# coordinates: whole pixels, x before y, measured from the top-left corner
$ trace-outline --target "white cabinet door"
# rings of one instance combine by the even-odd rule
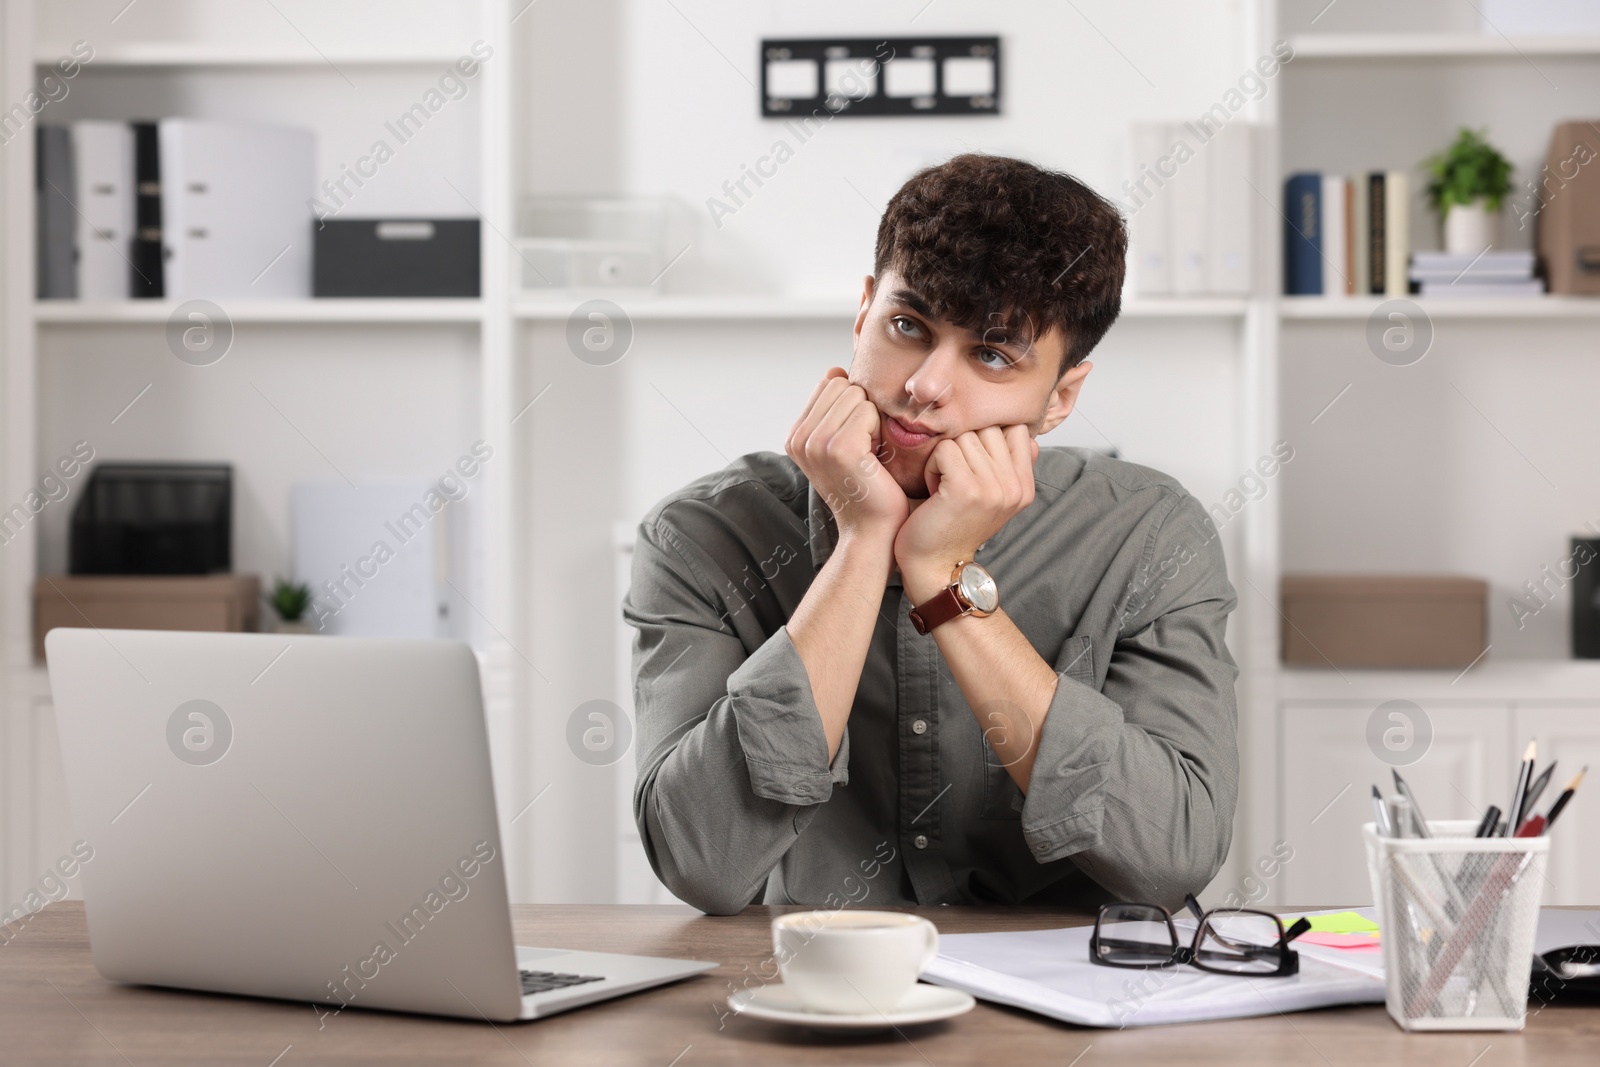
[[[72,899],[81,899],[77,878],[59,879],[55,864],[62,859],[70,860],[73,837],[53,708],[48,695],[34,695],[16,709],[4,728],[10,766],[5,785],[9,827],[4,836],[7,875],[4,900],[0,904],[8,916],[17,907],[27,911],[30,892],[43,901],[62,899],[63,893]]]
[[[1294,850],[1272,899],[1297,906],[1370,904],[1372,899],[1360,827],[1374,818],[1370,790],[1375,783],[1387,795],[1394,795],[1391,768],[1400,771],[1428,819],[1478,818],[1487,803],[1503,804],[1512,783],[1502,781],[1511,765],[1509,750],[1510,707],[1502,704],[1418,703],[1432,732],[1427,750],[1408,764],[1396,766],[1379,758],[1368,740],[1369,723],[1381,702],[1285,703],[1280,710],[1283,753],[1278,838]],[[1383,712],[1376,733],[1408,728]],[[1420,745],[1420,723],[1411,723],[1413,745]]]
[[[1514,740],[1522,746],[1531,738],[1537,742],[1540,769],[1553,758],[1559,764],[1535,810],[1546,812],[1564,786],[1580,768],[1588,764],[1592,774],[1563,811],[1554,829],[1547,869],[1546,905],[1600,905],[1600,851],[1593,847],[1600,830],[1600,778],[1600,704],[1575,705],[1518,705],[1514,712]]]

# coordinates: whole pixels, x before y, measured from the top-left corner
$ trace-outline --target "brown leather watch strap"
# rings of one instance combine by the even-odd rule
[[[930,600],[910,611],[909,616],[918,633],[926,636],[932,629],[961,615],[967,609],[952,586],[947,587]]]

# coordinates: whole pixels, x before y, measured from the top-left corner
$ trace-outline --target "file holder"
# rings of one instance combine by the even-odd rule
[[[1370,821],[1363,829],[1372,888],[1378,912],[1389,1015],[1405,1030],[1521,1030],[1525,1024],[1529,978],[1550,837],[1475,838],[1476,823],[1470,820],[1428,821],[1431,838],[1379,837]]]

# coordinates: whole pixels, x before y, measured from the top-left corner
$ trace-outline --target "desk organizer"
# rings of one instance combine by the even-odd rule
[[[1428,821],[1431,838],[1393,838],[1377,836],[1372,822],[1364,825],[1369,874],[1377,906],[1390,1016],[1405,1030],[1520,1030],[1524,1026],[1533,948],[1550,837],[1474,838],[1475,821]]]

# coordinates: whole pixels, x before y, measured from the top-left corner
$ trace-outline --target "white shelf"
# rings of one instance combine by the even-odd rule
[[[1600,705],[1600,660],[1492,660],[1493,652],[1464,673],[1459,669],[1427,670],[1342,670],[1281,667],[1278,674],[1279,699],[1290,701],[1363,701],[1397,699],[1516,702],[1539,701],[1590,701]]]
[[[640,297],[597,291],[556,297],[524,298],[514,303],[514,315],[521,320],[565,320],[579,304],[590,299],[608,299],[624,309],[631,320],[851,320],[858,313],[858,296],[699,296],[681,295]],[[1230,318],[1243,316],[1247,299],[1230,297],[1193,297],[1185,298],[1125,300],[1121,318]]]
[[[482,302],[475,299],[349,299],[332,298],[289,301],[216,301],[233,322],[257,323],[479,323],[482,317]],[[37,301],[34,306],[35,322],[44,325],[91,325],[165,322],[180,305],[179,301],[157,300],[134,300],[114,302],[61,301]]]
[[[467,50],[414,52],[333,52],[322,54],[308,46],[293,48],[195,42],[153,42],[96,46],[92,60],[83,65],[88,70],[113,67],[179,68],[184,67],[271,67],[292,68],[386,66],[453,64]],[[35,64],[52,67],[61,57],[73,55],[71,45],[35,48]]]
[[[1391,299],[1412,300],[1434,320],[1449,319],[1600,319],[1600,298],[1560,296],[1483,298],[1425,297],[1413,295],[1401,298],[1368,296],[1350,297],[1283,297],[1278,304],[1281,317],[1286,320],[1346,320],[1367,318],[1381,305]]]
[[[1384,34],[1379,33],[1335,34],[1299,34],[1291,39],[1295,59],[1445,58],[1555,56],[1600,56],[1600,36],[1576,36],[1503,37],[1489,34],[1445,33]]]

